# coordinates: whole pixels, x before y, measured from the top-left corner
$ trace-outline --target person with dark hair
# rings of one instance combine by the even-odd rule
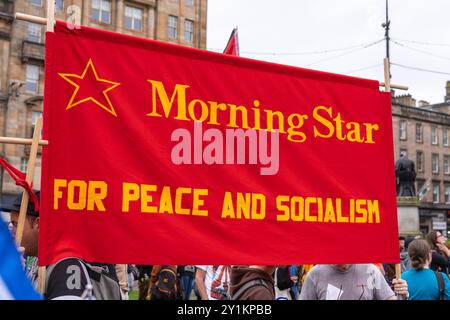
[[[419,239],[412,241],[408,248],[408,254],[410,258],[413,269],[407,271],[402,274],[402,278],[408,283],[409,299],[412,300],[450,300],[450,281],[447,275],[440,272],[436,272],[429,269],[429,266],[432,258],[431,253],[431,248],[427,241]]]
[[[291,270],[290,265],[281,265],[276,268],[274,273],[275,291],[275,296],[276,300],[298,300],[292,295],[291,290],[296,284],[293,279],[291,275]]]
[[[431,248],[432,252],[432,258],[430,266],[430,270],[438,271],[442,272],[448,275],[450,271],[450,251],[445,244],[446,239],[442,233],[438,231],[433,231],[427,234],[426,239]]]
[[[400,251],[403,251],[405,247],[405,237],[403,236],[399,236],[399,243]]]
[[[408,237],[405,239],[404,246],[404,247],[407,252],[410,243],[415,240],[420,238],[417,238],[417,236],[415,237],[410,237],[412,236]]]

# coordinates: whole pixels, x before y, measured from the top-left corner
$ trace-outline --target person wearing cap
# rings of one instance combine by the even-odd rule
[[[21,244],[22,249],[26,263],[26,271],[34,286],[37,288],[38,268],[38,244],[39,222],[40,220],[39,215],[39,211],[36,211],[33,201],[29,201],[26,213],[26,217],[23,230],[23,234]],[[16,234],[18,225],[19,215],[22,199],[22,193],[14,201],[10,206],[3,207],[1,211],[10,212],[10,222],[9,226],[15,236]],[[40,196],[40,191],[34,191],[38,201]]]
[[[44,297],[47,299],[64,300],[76,300],[83,299],[88,283],[91,282],[86,275],[91,274],[83,272],[86,268],[86,262],[74,257],[68,257],[60,260],[47,268],[46,280]],[[39,225],[40,221],[39,212],[35,210],[34,202],[29,201],[24,226],[21,244],[26,261],[27,274],[37,289],[38,286],[38,243]],[[10,228],[15,236],[17,231],[22,194],[15,199],[11,206],[2,208],[3,211],[10,212]],[[121,300],[120,289],[114,265],[98,263],[90,263],[91,269],[102,269],[111,278],[117,282],[117,294],[114,295],[115,299]],[[35,192],[38,202],[40,198],[40,191]]]

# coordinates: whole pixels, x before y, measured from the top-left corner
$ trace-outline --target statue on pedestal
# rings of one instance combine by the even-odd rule
[[[396,179],[396,191],[398,197],[412,197],[416,196],[415,183],[416,174],[415,170],[415,166],[413,161],[407,158],[406,154],[401,154],[400,159],[396,161],[395,167]]]

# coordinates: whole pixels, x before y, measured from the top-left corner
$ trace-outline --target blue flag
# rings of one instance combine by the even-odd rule
[[[41,298],[39,294],[34,289],[21,264],[19,252],[18,252],[13,238],[6,225],[0,217],[0,300],[10,300],[14,299],[23,300],[40,300]]]

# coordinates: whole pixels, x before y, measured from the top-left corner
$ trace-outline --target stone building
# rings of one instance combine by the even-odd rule
[[[45,26],[16,20],[13,13],[18,12],[46,18],[46,0],[0,0],[0,135],[11,137],[31,137],[36,119],[42,114],[42,108],[44,80],[44,60]],[[135,36],[165,41],[205,49],[206,43],[207,0],[56,0],[56,18],[65,21],[78,10],[82,25],[123,33]],[[22,172],[26,172],[30,147],[21,145],[0,145],[0,155]],[[1,170],[0,185],[1,203],[11,201],[20,190],[6,172]],[[35,189],[40,189],[40,171],[41,163],[39,151],[34,182]]]
[[[414,161],[417,174],[416,183],[416,190],[421,191],[419,212],[420,220],[420,229],[424,233],[434,230],[440,230],[445,234],[449,230],[450,192],[450,80],[446,86],[446,94],[442,103],[432,105],[425,101],[418,102],[409,95],[392,96],[392,109],[394,140],[394,156],[396,161],[402,152],[410,159]]]

